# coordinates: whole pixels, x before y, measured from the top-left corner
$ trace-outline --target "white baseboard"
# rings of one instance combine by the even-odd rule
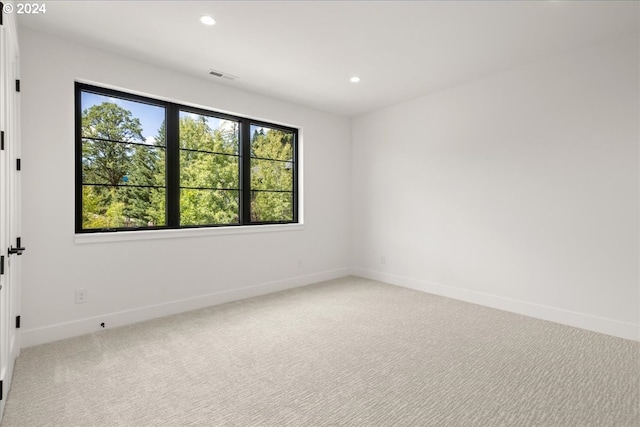
[[[343,268],[271,282],[189,298],[156,305],[142,307],[130,310],[112,313],[108,313],[98,316],[37,328],[21,331],[20,343],[23,348],[95,332],[102,329],[99,325],[104,322],[107,328],[117,327],[161,317],[229,302],[267,294],[293,288],[342,277],[349,275],[349,269]]]
[[[429,293],[528,316],[561,324],[584,329],[635,341],[640,341],[640,325],[590,315],[566,310],[554,307],[536,304],[524,301],[453,287],[432,282],[354,267],[349,270],[352,275]]]

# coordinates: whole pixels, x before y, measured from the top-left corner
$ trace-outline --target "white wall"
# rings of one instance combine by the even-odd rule
[[[617,40],[536,63],[358,117],[352,121],[352,260],[357,274],[397,284],[633,339],[640,339],[639,242],[639,48],[637,36]]]
[[[350,123],[346,119],[195,78],[66,42],[22,28],[20,35],[22,53],[23,225],[23,241],[28,249],[23,258],[22,339],[25,346],[97,330],[101,321],[114,326],[155,316],[308,283],[346,274],[349,260],[348,246]],[[85,80],[175,100],[303,128],[304,226],[303,230],[107,243],[77,244],[74,237],[74,79]],[[88,288],[88,303],[75,305],[74,293],[79,288]],[[303,258],[303,268],[298,267],[298,258]]]

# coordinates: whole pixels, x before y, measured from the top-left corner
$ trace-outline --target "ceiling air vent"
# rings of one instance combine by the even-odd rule
[[[210,75],[221,78],[229,80],[234,80],[238,79],[238,77],[230,74],[215,70],[211,69],[210,68],[209,73]]]

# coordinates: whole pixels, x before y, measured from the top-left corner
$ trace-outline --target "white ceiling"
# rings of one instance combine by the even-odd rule
[[[334,113],[352,116],[446,88],[512,67],[630,33],[639,36],[640,3],[633,1],[236,1],[47,1],[46,15],[20,15],[19,24],[98,48],[177,70],[209,80]],[[229,81],[207,75],[211,68],[238,76],[239,80]],[[208,13],[218,21],[213,27],[202,26],[198,17]],[[349,78],[355,74],[361,77],[361,83],[350,83]]]

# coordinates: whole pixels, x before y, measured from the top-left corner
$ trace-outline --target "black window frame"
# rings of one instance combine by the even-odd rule
[[[237,116],[209,109],[191,106],[79,82],[75,82],[75,234],[176,229],[239,227],[259,225],[299,224],[298,210],[299,192],[298,174],[299,168],[299,129],[242,116]],[[165,174],[165,212],[166,224],[141,227],[124,227],[84,229],[82,218],[83,209],[82,124],[82,105],[81,98],[83,92],[87,92],[165,108],[166,119],[165,124],[165,151],[166,155]],[[239,126],[238,142],[239,174],[239,222],[232,224],[180,225],[180,159],[179,116],[182,111],[238,122]],[[291,167],[293,176],[292,189],[292,221],[251,221],[251,126],[260,126],[293,134]]]

